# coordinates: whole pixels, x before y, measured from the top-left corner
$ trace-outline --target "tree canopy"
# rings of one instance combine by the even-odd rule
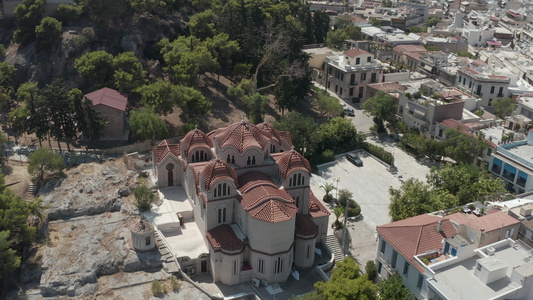
[[[330,280],[326,282],[319,282],[315,283],[316,294],[320,299],[333,300],[365,299],[370,300],[375,299],[379,299],[377,295],[377,287],[368,279],[366,275],[361,275],[360,272],[359,267],[353,259],[347,256],[342,262],[337,263],[332,272]]]
[[[53,45],[59,38],[63,30],[62,23],[56,19],[51,17],[44,17],[41,22],[35,29],[37,45],[43,49],[47,49],[53,46]]]
[[[44,183],[44,177],[49,174],[62,171],[65,167],[64,161],[61,155],[49,148],[41,148],[29,154],[28,159],[29,164],[28,167],[28,173],[33,175],[36,182],[40,184]]]
[[[495,198],[505,193],[505,186],[501,179],[493,179],[488,172],[480,170],[474,166],[470,165],[446,165],[439,169],[432,168],[431,172],[427,177],[427,183],[411,178],[403,183],[399,189],[389,188],[389,192],[391,196],[390,211],[391,218],[395,221],[431,212],[449,209],[488,197]]]
[[[45,0],[25,0],[15,8],[15,15],[17,24],[17,28],[15,32],[13,38],[17,43],[26,44],[30,43],[35,40],[36,34],[36,27],[41,21],[42,15],[45,11]]]
[[[130,122],[131,128],[137,139],[141,140],[145,140],[149,139],[153,141],[156,139],[164,138],[168,136],[168,130],[164,121],[152,111],[148,109],[138,109],[131,112]]]
[[[397,109],[397,105],[394,97],[379,90],[378,93],[363,103],[362,107],[366,113],[374,117],[374,121],[377,127],[377,131],[380,132],[385,130],[384,122],[391,120],[392,116],[396,113]]]
[[[378,285],[378,289],[381,299],[407,300],[415,299],[414,298],[413,294],[409,292],[409,291],[403,284],[401,276],[397,273],[393,273],[388,279],[381,281]]]
[[[104,86],[110,82],[112,78],[114,70],[113,60],[113,56],[107,52],[103,50],[97,50],[85,54],[79,58],[75,62],[75,67],[82,78],[86,79],[88,81],[92,84],[100,87]]]
[[[505,98],[501,98],[495,99],[492,103],[492,105],[497,116],[503,119],[507,116],[511,115],[511,113],[515,110],[517,106],[516,105],[513,101],[512,98],[506,97]]]

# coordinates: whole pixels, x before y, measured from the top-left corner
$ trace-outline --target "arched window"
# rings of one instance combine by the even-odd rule
[[[208,156],[206,151],[204,154],[204,156],[203,160],[206,161],[208,160]]]
[[[218,222],[219,224],[227,222],[226,221],[227,208],[225,207],[222,208],[219,208],[217,214],[218,212]]]
[[[151,244],[151,238],[150,237],[146,237],[145,240],[145,245],[148,246]]]
[[[235,164],[235,157],[232,155],[231,163],[234,164]]]
[[[275,274],[282,273],[283,271],[283,263],[284,261],[282,257],[278,257],[275,262],[274,267],[274,272]]]
[[[256,164],[256,160],[255,156],[252,156],[252,163],[250,164],[255,165]]]
[[[247,165],[250,165],[251,163],[251,158],[249,155],[247,158]]]
[[[227,163],[230,163],[231,162],[230,157],[230,156],[228,153],[227,158]]]
[[[295,197],[297,198],[294,198],[296,206],[297,207],[299,207],[299,196]]]

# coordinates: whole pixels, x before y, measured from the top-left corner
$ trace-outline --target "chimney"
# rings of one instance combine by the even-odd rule
[[[442,233],[443,231],[442,226],[442,222],[443,221],[439,220],[436,227],[435,228],[437,232]]]

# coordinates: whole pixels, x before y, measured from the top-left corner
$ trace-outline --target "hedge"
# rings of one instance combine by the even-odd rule
[[[393,161],[393,155],[389,152],[387,151],[383,148],[367,142],[363,142],[363,149],[374,156],[388,164],[391,165]]]

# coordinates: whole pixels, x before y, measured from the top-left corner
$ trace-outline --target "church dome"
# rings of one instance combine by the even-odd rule
[[[265,145],[270,141],[270,136],[269,132],[263,130],[257,126],[244,121],[242,122],[233,124],[225,128],[217,130],[208,135],[218,142],[220,148],[224,148],[228,146],[232,146],[237,149],[240,153],[244,153],[248,149],[252,147],[256,147],[264,150]]]
[[[198,129],[195,129],[188,132],[182,140],[180,141],[181,147],[184,153],[184,156],[187,157],[190,151],[191,151],[195,148],[200,147],[213,148],[214,144],[213,140],[202,131]]]
[[[219,159],[215,159],[217,160],[212,160],[207,163],[201,172],[203,176],[204,182],[204,186],[206,190],[210,190],[217,181],[222,179],[226,179],[230,180],[238,187],[238,178],[236,173],[234,169],[227,163]]]

